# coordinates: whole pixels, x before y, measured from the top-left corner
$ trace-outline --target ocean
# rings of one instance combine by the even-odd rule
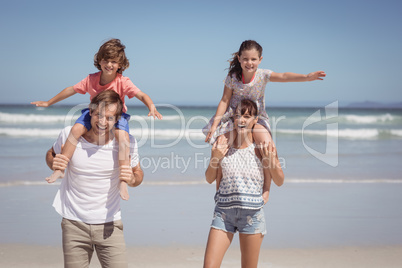
[[[286,182],[303,183],[326,182],[330,183],[367,182],[395,182],[401,180],[402,140],[402,109],[362,109],[342,108],[335,102],[322,107],[307,108],[289,107],[277,107],[267,109],[270,119],[272,133],[286,177]],[[204,181],[204,174],[210,155],[210,145],[206,144],[201,129],[215,113],[216,107],[181,107],[167,104],[157,107],[164,117],[162,120],[147,118],[147,109],[143,107],[128,107],[128,113],[132,115],[130,122],[130,133],[135,136],[138,142],[141,161],[145,174],[144,182],[164,184],[175,183],[199,183]],[[56,106],[45,108],[38,108],[31,105],[0,105],[0,168],[2,172],[0,176],[0,188],[15,185],[46,184],[44,178],[51,173],[44,161],[45,153],[52,145],[62,128],[73,123],[87,103],[82,105]]]
[[[282,187],[271,186],[269,202],[264,206],[268,232],[261,247],[270,248],[327,247],[400,245],[402,214],[400,207],[402,200],[402,109],[356,109],[339,107],[335,102],[321,107],[302,108],[296,107],[276,107],[267,109],[271,122],[272,134],[285,175],[285,183]],[[128,107],[128,113],[132,115],[130,122],[130,133],[136,137],[139,146],[140,162],[145,174],[143,184],[139,187],[129,189],[130,201],[121,202],[126,242],[128,246],[205,246],[213,213],[215,186],[205,183],[204,174],[210,155],[211,146],[205,143],[201,129],[215,113],[216,107],[178,107],[171,105],[159,105],[158,109],[164,116],[163,120],[148,119],[146,107]],[[44,178],[52,173],[45,163],[45,156],[63,127],[74,123],[80,112],[88,104],[39,108],[29,105],[0,105],[0,230],[0,243],[61,246],[60,216],[54,210],[51,205],[60,183],[47,184]],[[237,237],[233,243],[238,245]]]

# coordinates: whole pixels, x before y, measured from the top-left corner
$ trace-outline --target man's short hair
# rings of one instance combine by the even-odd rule
[[[123,107],[123,103],[119,95],[115,91],[111,90],[107,90],[103,91],[97,95],[92,99],[90,104],[89,107],[90,112],[93,113],[99,106],[103,107],[107,107],[108,105],[115,104],[117,105],[116,110],[116,121],[120,119],[120,117],[122,114]]]

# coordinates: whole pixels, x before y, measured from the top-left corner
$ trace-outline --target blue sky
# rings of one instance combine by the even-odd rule
[[[402,68],[402,16],[402,2],[386,0],[381,2],[368,0],[307,1],[217,1],[105,1],[1,1],[0,16],[0,47],[2,63],[0,67],[1,87],[1,103],[26,103],[37,100],[48,100],[64,88],[76,84],[88,74],[97,71],[93,65],[93,57],[102,43],[109,38],[119,38],[126,46],[126,53],[132,66],[123,73],[157,103],[186,104],[191,105],[204,104],[217,105],[223,92],[223,81],[227,73],[227,61],[238,48],[243,40],[256,39],[264,49],[261,67],[279,72],[306,73],[322,69],[327,72],[327,78],[323,81],[304,83],[271,83],[266,88],[266,100],[268,104],[289,103],[302,105],[310,103],[327,103],[338,100],[342,103],[358,101],[402,102],[400,75]],[[89,96],[77,95],[61,103],[84,103],[89,101]],[[125,100],[130,105],[140,105],[137,99]]]

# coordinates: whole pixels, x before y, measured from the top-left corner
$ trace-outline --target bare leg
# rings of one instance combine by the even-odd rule
[[[270,134],[266,128],[259,124],[256,124],[253,131],[253,138],[257,148],[260,148],[260,144],[264,143],[268,146],[269,143],[272,143],[272,146],[276,148],[275,144],[274,143]],[[276,161],[273,162],[269,164],[268,168],[269,168],[272,180],[279,186],[283,183],[284,176],[283,171],[280,167],[280,163],[279,161],[278,154],[276,151]],[[265,183],[266,185],[266,179],[264,183],[264,188],[266,188]],[[282,180],[282,183],[278,184],[277,182]]]
[[[233,239],[234,234],[213,228],[211,228],[210,231],[204,258],[204,268],[220,268],[223,258]]]
[[[261,234],[239,234],[240,247],[241,251],[241,263],[242,263],[241,267],[244,268],[257,268],[260,249],[264,236]]]
[[[254,142],[257,148],[260,148],[260,144],[264,144],[268,145],[269,143],[273,143],[272,137],[271,136],[268,130],[263,126],[257,123],[254,127],[253,132],[253,136]],[[263,195],[264,201],[268,200],[269,191],[265,191],[265,189],[269,189],[271,184],[271,180],[272,176],[269,176],[265,175],[264,178],[264,183],[263,190],[264,188]]]
[[[116,128],[116,138],[119,145],[119,167],[129,165],[129,155],[130,151],[129,142],[129,135],[126,131],[122,130]],[[128,187],[126,182],[122,181],[119,182],[120,197],[124,200],[128,200],[129,198]]]
[[[72,127],[72,128],[66,141],[63,147],[62,148],[61,154],[65,156],[70,160],[73,155],[79,138],[87,132],[87,130],[84,125],[77,123]],[[65,177],[64,176],[64,170],[54,170],[53,174],[46,178],[47,183],[52,183],[56,181],[57,179]]]

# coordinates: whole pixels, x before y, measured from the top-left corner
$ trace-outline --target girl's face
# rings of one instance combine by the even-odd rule
[[[234,124],[236,129],[238,133],[241,133],[251,131],[251,130],[257,122],[259,117],[251,115],[248,110],[242,115],[240,109],[241,108],[238,108],[235,113],[234,118]]]
[[[240,56],[238,56],[238,59],[240,63],[243,73],[252,73],[256,72],[257,69],[259,64],[261,63],[262,57],[260,57],[258,51],[254,48],[250,50],[244,50],[242,51]]]
[[[100,64],[102,72],[105,74],[110,75],[116,74],[120,68],[119,59],[117,58],[113,58],[115,59],[102,59],[99,64]]]

